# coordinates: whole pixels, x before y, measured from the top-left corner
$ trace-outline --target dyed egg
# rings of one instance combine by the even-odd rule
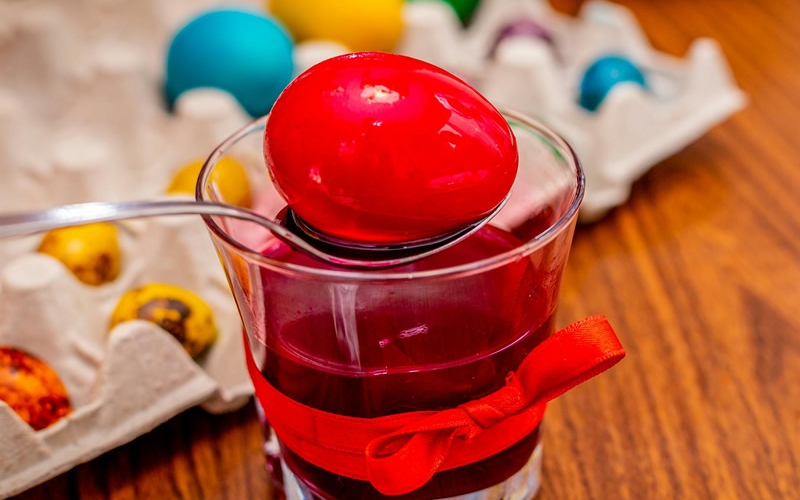
[[[44,362],[30,354],[10,347],[0,347],[0,400],[4,401],[18,416],[35,430],[41,430],[51,425],[72,412],[72,408],[67,391],[56,372]]]
[[[218,331],[211,308],[196,294],[177,286],[160,283],[151,283],[139,288],[128,291],[121,297],[112,314],[110,325],[110,330],[122,322],[138,319],[154,323],[173,336],[190,356],[195,357],[203,353],[216,339]]]
[[[459,18],[464,25],[468,24],[480,2],[480,0],[443,0],[453,8]]]
[[[289,30],[298,42],[312,39],[331,40],[342,44],[354,51],[392,51],[403,29],[402,14],[403,0],[269,0],[268,8]]]
[[[489,56],[494,57],[499,46],[505,40],[516,37],[520,37],[537,38],[544,41],[548,44],[552,45],[553,41],[548,31],[543,28],[540,24],[530,19],[521,19],[503,27],[497,35],[489,51]]]
[[[38,248],[38,252],[49,255],[60,261],[79,280],[88,285],[98,286],[116,279],[120,272],[121,252],[118,240],[118,233],[115,225],[108,223],[94,223],[76,226],[53,230],[45,234]]]
[[[286,31],[273,19],[260,13],[241,10],[216,10],[201,15],[184,26],[173,38],[167,54],[165,92],[171,107],[183,92],[197,88],[214,88],[226,91],[233,95],[247,112],[254,117],[267,115],[276,98],[293,76],[292,42]]]
[[[612,88],[622,82],[630,82],[646,88],[646,80],[641,70],[629,60],[620,56],[605,56],[592,63],[584,74],[580,86],[579,105],[590,111],[596,111]]]
[[[219,188],[222,201],[234,205],[245,207],[251,207],[251,189],[245,168],[237,161],[229,157],[223,157],[218,162],[210,174],[211,178]],[[197,160],[185,166],[176,173],[167,189],[168,194],[187,194],[194,195],[197,181],[205,160]]]
[[[519,163],[516,140],[504,117],[478,92],[458,78],[433,65],[409,57],[383,53],[357,53],[330,59],[311,68],[292,82],[276,102],[266,126],[264,152],[273,180],[290,207],[310,226],[331,237],[364,244],[394,244],[428,239],[445,234],[488,215],[505,197],[513,184]]]

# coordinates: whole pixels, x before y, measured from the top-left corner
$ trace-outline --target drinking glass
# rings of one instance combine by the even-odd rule
[[[453,408],[499,390],[528,354],[552,333],[561,282],[584,189],[583,174],[576,156],[563,139],[539,122],[510,111],[503,113],[517,138],[521,165],[510,199],[502,212],[483,229],[451,248],[403,267],[363,271],[330,266],[294,251],[260,226],[223,217],[203,216],[227,275],[244,324],[244,337],[251,376],[257,388],[266,382],[288,401],[329,414],[368,420],[418,411],[437,411]],[[423,486],[394,497],[382,494],[372,484],[316,465],[314,458],[287,443],[289,435],[274,437],[266,421],[268,453],[274,478],[289,500],[332,499],[533,499],[541,478],[541,443],[539,426],[505,449],[476,462],[437,472]],[[196,195],[199,200],[225,202],[227,177],[216,169],[219,158],[230,155],[251,168],[256,211],[278,220],[285,216],[284,204],[266,171],[261,148],[266,117],[251,124],[220,145],[209,158],[199,177]],[[270,407],[262,408],[269,421]]]

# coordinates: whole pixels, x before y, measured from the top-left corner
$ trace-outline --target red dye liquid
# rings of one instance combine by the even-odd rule
[[[517,369],[524,358],[553,331],[552,314],[558,287],[550,278],[554,271],[540,271],[532,259],[525,258],[467,279],[453,290],[442,284],[390,283],[383,285],[374,301],[368,298],[353,303],[351,316],[346,298],[326,311],[305,314],[298,296],[319,294],[320,282],[265,285],[266,317],[266,352],[260,365],[265,378],[285,395],[308,406],[333,413],[370,418],[417,410],[444,410],[500,390],[508,374]],[[285,447],[281,448],[284,461],[315,500],[373,499],[416,500],[445,498],[486,489],[509,478],[527,462],[539,441],[538,428],[519,443],[492,457],[464,467],[438,473],[423,487],[408,495],[388,497],[380,494],[367,483],[332,474],[304,460]],[[502,253],[521,244],[513,235],[488,226],[461,244],[412,266],[417,270],[470,261]],[[368,295],[376,290],[348,289],[340,297],[357,297],[360,292]],[[277,257],[297,263],[305,258],[289,251]],[[329,285],[333,297],[338,285]],[[283,298],[282,289],[294,297]],[[297,306],[290,312],[287,303]]]

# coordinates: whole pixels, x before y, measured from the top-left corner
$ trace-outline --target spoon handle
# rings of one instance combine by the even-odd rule
[[[211,215],[231,217],[252,222],[268,229],[276,238],[308,256],[326,263],[354,270],[387,268],[407,264],[436,253],[457,243],[476,231],[501,209],[506,200],[498,206],[490,216],[455,233],[437,244],[414,248],[404,248],[399,252],[375,252],[376,259],[352,258],[327,252],[302,238],[283,225],[244,208],[236,206],[209,202],[182,200],[163,200],[159,201],[137,201],[116,203],[93,202],[60,206],[38,211],[0,215],[0,239],[5,238],[30,235],[55,229],[95,222],[104,222],[135,218],[176,215]]]
[[[136,218],[177,215],[211,215],[231,217],[255,223],[270,230],[275,237],[299,251],[313,258],[332,264],[356,269],[393,266],[416,260],[416,256],[370,262],[330,255],[305,241],[280,224],[241,207],[210,202],[182,200],[165,200],[161,201],[137,201],[116,203],[94,202],[66,205],[39,211],[0,215],[0,239],[4,238],[30,235],[60,228],[96,222],[105,222]]]
[[[95,202],[66,205],[39,211],[0,215],[0,238],[30,235],[64,227],[96,222],[106,222],[127,219],[171,215],[184,215],[193,214],[227,216],[250,221],[283,232],[277,224],[246,209],[227,205],[185,200],[166,200],[164,201],[137,201],[117,203]]]

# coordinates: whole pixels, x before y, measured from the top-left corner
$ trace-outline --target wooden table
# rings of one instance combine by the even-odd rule
[[[562,325],[600,311],[608,316],[628,350],[628,357],[611,371],[568,393],[550,406],[544,438],[545,460],[541,500],[668,499],[800,499],[800,317],[800,189],[800,16],[798,0],[622,0],[633,9],[656,49],[682,56],[692,40],[705,35],[719,40],[740,86],[751,96],[748,108],[648,173],[635,185],[630,201],[597,223],[578,229],[566,277],[559,320]],[[268,499],[269,493],[260,444],[261,435],[255,413],[251,406],[221,417],[191,410],[142,437],[23,494],[19,499]],[[581,2],[560,0],[553,4],[563,12],[576,13]]]

